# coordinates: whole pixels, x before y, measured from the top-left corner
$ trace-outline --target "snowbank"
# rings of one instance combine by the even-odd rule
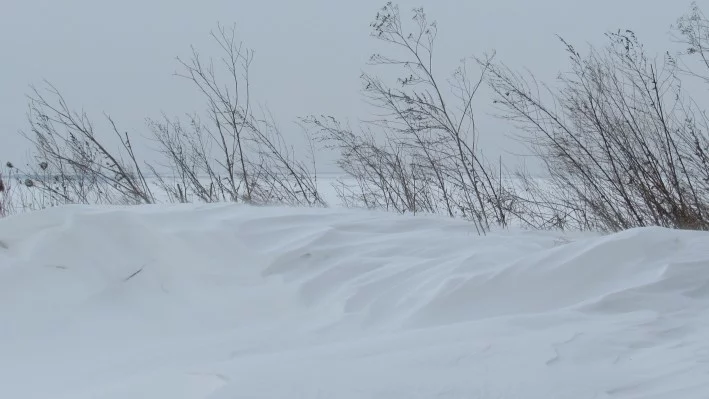
[[[554,233],[498,232],[480,238],[466,222],[430,217],[410,217],[346,210],[258,208],[233,205],[118,208],[63,207],[0,220],[0,398],[210,398],[673,398],[705,398],[709,388],[709,234],[648,228],[607,236],[563,236]]]

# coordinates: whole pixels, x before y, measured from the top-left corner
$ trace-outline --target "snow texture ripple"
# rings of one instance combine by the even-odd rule
[[[298,209],[220,205],[182,205],[123,208],[62,207],[0,220],[0,398],[73,399],[169,398],[174,399],[292,398],[570,398],[705,398],[709,390],[709,233],[654,228],[636,229],[608,236],[501,230],[481,237],[465,222],[433,217],[412,217],[339,209]]]

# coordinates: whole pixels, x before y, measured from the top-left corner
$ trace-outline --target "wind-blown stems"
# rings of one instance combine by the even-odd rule
[[[169,183],[160,177],[160,185],[180,202],[188,201],[192,193],[203,202],[228,201],[241,201],[249,203],[283,203],[301,205],[325,205],[317,190],[315,171],[309,169],[305,163],[297,160],[294,153],[289,149],[269,112],[263,109],[260,116],[255,116],[250,93],[249,71],[253,58],[253,52],[235,41],[235,30],[219,26],[218,31],[211,36],[222,51],[221,69],[226,77],[226,82],[221,81],[214,60],[204,61],[194,48],[189,61],[178,60],[182,70],[176,74],[186,79],[195,86],[206,101],[206,123],[197,115],[189,116],[188,129],[178,120],[171,121],[165,116],[162,121],[150,120],[149,125],[167,161],[169,170],[175,171],[179,178],[177,182]]]
[[[49,204],[68,203],[126,203],[130,204],[145,203],[154,203],[155,199],[138,163],[127,133],[121,134],[113,120],[107,116],[110,128],[121,144],[118,151],[108,148],[100,137],[95,134],[94,126],[85,113],[72,111],[63,97],[55,87],[48,83],[46,89],[42,91],[34,88],[29,105],[30,133],[22,133],[34,144],[36,162],[31,165],[28,174],[34,177],[33,184],[47,196]],[[128,162],[123,157],[128,156]]]
[[[196,113],[188,117],[188,123],[165,116],[160,120],[148,119],[147,125],[161,158],[151,163],[141,162],[136,154],[130,134],[121,132],[112,118],[106,114],[107,127],[121,142],[117,151],[110,147],[106,136],[95,131],[94,125],[85,112],[74,112],[57,89],[47,82],[45,90],[33,89],[29,112],[30,132],[24,136],[34,144],[35,160],[25,173],[30,176],[34,188],[42,193],[42,201],[31,201],[40,207],[71,203],[96,204],[151,204],[157,202],[152,190],[161,189],[171,202],[193,202],[241,201],[255,204],[280,203],[314,206],[325,204],[318,192],[314,171],[295,157],[267,110],[261,110],[261,116],[255,116],[249,89],[249,70],[254,54],[235,41],[234,31],[220,26],[212,36],[223,55],[217,64],[212,60],[205,62],[194,48],[190,61],[177,60],[182,69],[177,75],[187,79],[203,97],[207,106],[204,119]],[[153,173],[157,184],[148,184],[143,168]],[[226,71],[226,79],[221,79],[220,70]]]
[[[709,21],[696,4],[677,21],[673,38],[687,48],[682,56],[650,57],[632,31],[608,33],[606,46],[590,47],[584,54],[562,38],[561,42],[570,59],[568,68],[551,87],[539,81],[531,74],[521,74],[497,60],[495,54],[464,61],[448,76],[440,73],[433,58],[438,29],[421,8],[413,9],[411,30],[404,22],[398,7],[389,1],[371,23],[372,37],[387,49],[372,56],[362,79],[362,95],[372,108],[372,115],[356,129],[332,116],[312,116],[300,119],[308,132],[309,164],[287,143],[269,111],[253,103],[249,73],[255,53],[236,40],[235,30],[220,26],[212,35],[221,57],[204,59],[194,47],[188,59],[178,58],[178,76],[189,82],[204,101],[205,110],[179,118],[148,119],[149,138],[156,144],[159,158],[152,163],[140,162],[131,135],[120,131],[113,119],[106,115],[108,136],[103,136],[84,112],[74,112],[50,83],[44,91],[35,89],[30,99],[30,132],[24,135],[35,145],[35,158],[28,170],[11,169],[11,174],[30,176],[23,182],[33,197],[26,200],[41,207],[68,203],[147,204],[156,202],[155,189],[164,192],[170,202],[206,202],[229,201],[257,204],[326,205],[319,192],[315,157],[316,143],[339,154],[336,164],[347,176],[334,185],[342,205],[387,210],[402,213],[432,213],[469,219],[482,235],[497,226],[518,225],[540,229],[552,228],[615,231],[640,226],[709,229],[709,122],[705,110],[684,89],[685,78],[709,84]],[[493,163],[483,155],[476,118],[483,90],[490,90],[500,119],[518,128],[518,136],[547,175],[541,180],[522,168],[509,172],[500,159]],[[7,200],[11,177],[5,172],[5,189],[0,198],[0,212],[8,213]],[[108,137],[119,140],[118,150],[108,144]],[[150,183],[143,170],[153,173],[157,183]]]
[[[369,65],[395,68],[401,76],[392,84],[387,84],[379,76],[368,73],[362,75],[365,98],[375,107],[378,118],[367,123],[359,133],[354,132],[331,117],[312,117],[305,120],[318,131],[318,137],[330,147],[340,151],[339,165],[356,183],[355,187],[340,186],[339,194],[343,201],[354,206],[391,209],[403,213],[445,213],[452,217],[461,216],[472,220],[480,232],[488,232],[492,224],[506,225],[510,199],[507,185],[502,183],[502,176],[484,158],[475,146],[477,134],[473,109],[473,100],[484,79],[492,57],[482,67],[477,80],[470,79],[469,65],[464,63],[453,75],[453,83],[443,85],[434,72],[433,51],[437,30],[436,22],[429,22],[422,9],[414,9],[413,17],[415,27],[412,32],[405,32],[398,7],[390,3],[379,12],[371,25],[373,37],[389,45],[392,51],[403,51],[402,55],[394,58],[381,54],[372,55]],[[376,140],[371,128],[383,132],[383,140]],[[452,97],[443,94],[451,91],[455,93]]]
[[[631,31],[608,34],[609,44],[601,49],[592,48],[587,56],[582,56],[573,46],[564,42],[571,61],[571,72],[560,76],[561,90],[546,89],[546,98],[541,95],[543,87],[533,79],[516,73],[501,64],[490,69],[490,84],[497,96],[495,100],[505,116],[529,134],[523,137],[544,162],[550,177],[551,190],[546,193],[526,179],[527,189],[534,192],[536,200],[527,203],[526,216],[536,226],[550,224],[543,213],[576,227],[614,231],[635,227],[653,225],[680,228],[707,229],[709,224],[709,169],[706,162],[709,145],[706,133],[707,117],[682,90],[675,60],[667,56],[662,63],[648,59],[641,44]]]

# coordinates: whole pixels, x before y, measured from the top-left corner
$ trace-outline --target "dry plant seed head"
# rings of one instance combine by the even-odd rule
[[[42,163],[41,161],[39,165],[42,170],[46,170],[48,167],[48,162],[44,161]]]
[[[25,186],[29,188],[34,187],[34,183],[33,180],[29,179],[25,179],[24,184]]]
[[[10,169],[14,168],[14,165],[10,162],[8,161],[6,164],[7,168],[11,168]]]

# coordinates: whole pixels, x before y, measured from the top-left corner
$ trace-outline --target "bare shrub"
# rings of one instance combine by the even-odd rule
[[[693,2],[690,11],[681,17],[674,28],[674,39],[678,42],[686,46],[685,54],[690,56],[692,61],[699,61],[698,65],[694,68],[681,61],[682,71],[694,77],[701,78],[705,83],[709,83],[709,20],[699,7],[696,2]],[[702,72],[696,70],[699,68]]]
[[[206,118],[202,119],[197,114],[189,115],[186,123],[176,119],[149,120],[149,126],[166,162],[164,166],[174,174],[172,182],[160,176],[160,184],[173,200],[185,202],[193,198],[206,202],[225,201],[240,201],[259,204],[280,203],[303,205],[325,205],[317,190],[315,169],[295,157],[294,149],[288,146],[269,112],[262,109],[257,115],[252,104],[249,73],[254,53],[235,40],[235,30],[220,26],[211,36],[223,53],[216,65],[213,59],[204,60],[193,47],[190,60],[178,59],[181,69],[178,75],[192,83],[203,97],[207,106]]]
[[[394,57],[375,53],[370,60],[370,66],[393,68],[399,76],[393,84],[388,84],[380,75],[364,73],[362,79],[365,98],[377,109],[377,116],[358,134],[329,117],[310,117],[306,121],[318,130],[320,139],[341,152],[339,164],[346,173],[357,182],[357,186],[339,190],[346,203],[357,203],[361,206],[390,209],[400,212],[443,212],[451,216],[460,216],[473,220],[480,231],[488,231],[492,224],[506,225],[513,198],[508,187],[502,184],[501,167],[495,168],[486,161],[477,147],[477,134],[473,106],[473,100],[489,67],[485,64],[475,79],[469,64],[464,61],[445,84],[434,74],[433,48],[437,32],[436,23],[428,21],[423,9],[413,9],[414,30],[408,34],[403,25],[398,7],[390,2],[379,12],[371,25],[373,37],[389,46]],[[379,141],[371,132],[371,128],[383,134]]]
[[[121,144],[121,150],[113,150],[106,143],[107,136],[95,133],[94,125],[86,113],[73,111],[58,90],[47,81],[45,90],[33,89],[33,94],[29,100],[29,133],[21,133],[34,144],[34,160],[23,173],[27,176],[26,187],[41,191],[47,201],[42,206],[52,206],[62,204],[129,204],[154,203],[155,199],[145,178],[132,147],[128,133],[121,133],[112,118],[106,115],[110,133],[118,138]]]
[[[640,226],[654,225],[678,228],[705,229],[709,227],[709,142],[707,138],[708,118],[682,90],[676,62],[669,56],[660,61],[649,58],[633,32],[619,32],[608,35],[609,43],[603,49],[591,48],[586,56],[582,56],[571,44],[564,42],[571,61],[571,70],[559,76],[560,89],[553,89],[537,82],[532,75],[518,74],[500,63],[491,67],[489,81],[504,116],[530,133],[524,139],[544,162],[549,175],[549,187],[540,187],[538,182],[532,182],[532,190],[538,195],[526,203],[523,211],[530,225],[538,227],[567,224],[582,228],[614,231]]]
[[[0,217],[4,217],[8,216],[11,212],[12,200],[11,201],[12,185],[12,179],[13,169],[12,164],[8,162],[7,167],[7,173],[0,172]]]
[[[443,204],[438,201],[440,197],[431,181],[427,181],[426,169],[416,163],[416,154],[391,137],[379,144],[371,132],[365,131],[357,134],[333,118],[322,118],[310,118],[305,121],[318,128],[319,136],[327,148],[338,150],[340,154],[337,164],[355,184],[339,180],[334,187],[343,205],[350,207],[363,207],[369,209],[381,209],[403,213],[440,213],[445,211],[452,216],[453,212],[450,208],[442,209]]]
[[[36,189],[36,181],[49,181],[50,179],[47,175],[39,176],[28,174],[27,170],[31,170],[31,166],[28,164],[26,169],[18,167],[9,161],[6,165],[5,180],[5,191],[3,200],[5,212],[5,216],[20,211],[30,211],[42,209],[59,204],[51,191]],[[41,167],[37,166],[40,171]]]

